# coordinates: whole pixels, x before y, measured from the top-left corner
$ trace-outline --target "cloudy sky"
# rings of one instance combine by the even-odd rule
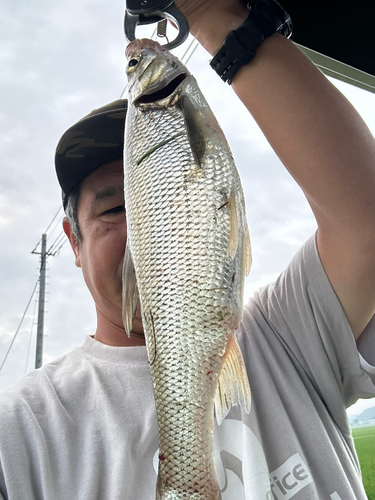
[[[3,0],[0,4],[2,27],[0,34],[0,151],[0,366],[3,360],[30,297],[38,276],[39,256],[31,253],[60,207],[60,190],[55,177],[53,161],[55,147],[64,130],[93,109],[118,98],[126,85],[124,49],[126,44],[123,32],[124,1],[115,0],[105,2],[96,0],[22,1]],[[314,232],[316,225],[308,205],[299,189],[280,163],[255,123],[237,100],[232,90],[215,76],[208,64],[209,55],[200,47],[189,60],[188,67],[195,76],[222,126],[232,148],[243,181],[254,259],[252,271],[246,283],[246,295],[275,279],[306,239]],[[75,267],[71,250],[67,244],[61,248],[60,255],[48,259],[47,313],[45,319],[44,362],[57,358],[82,343],[86,335],[95,333],[94,307],[79,270]],[[0,391],[7,389],[34,367],[35,341],[36,328],[33,324],[34,299],[0,375]],[[337,86],[356,107],[375,134],[375,95],[338,82]],[[48,232],[48,249],[60,234],[60,212]],[[375,406],[373,401],[357,403],[349,412],[357,413],[367,406]],[[179,48],[177,55],[181,56],[185,48]]]

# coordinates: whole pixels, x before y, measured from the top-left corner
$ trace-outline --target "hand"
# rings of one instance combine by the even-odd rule
[[[220,0],[218,2],[214,0],[207,0],[203,1],[197,0],[175,0],[175,3],[188,20],[190,27],[194,30],[200,23],[204,18],[209,17],[211,12],[216,12],[214,11],[220,10]],[[223,2],[226,3],[231,3],[229,2]]]

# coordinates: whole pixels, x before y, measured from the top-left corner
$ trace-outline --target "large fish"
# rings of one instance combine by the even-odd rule
[[[129,104],[126,121],[124,161],[125,197],[127,220],[127,243],[124,261],[123,290],[123,317],[126,332],[130,332],[139,294],[149,362],[153,381],[160,440],[159,469],[156,490],[156,500],[221,500],[213,458],[213,429],[214,407],[219,424],[232,406],[239,403],[249,412],[250,408],[250,391],[242,355],[234,335],[242,316],[244,276],[249,272],[251,261],[250,245],[245,214],[244,198],[239,176],[225,137],[193,77],[182,63],[157,43],[146,39],[134,41],[127,46],[129,93]]]

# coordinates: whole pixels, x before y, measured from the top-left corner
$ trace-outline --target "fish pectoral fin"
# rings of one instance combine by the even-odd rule
[[[122,317],[125,330],[129,338],[130,338],[134,318],[139,300],[135,269],[129,245],[127,245],[125,251],[122,278]]]
[[[249,232],[248,225],[246,220],[245,218],[244,229],[244,249],[243,253],[244,263],[244,273],[247,277],[249,273],[251,268],[252,261],[251,246]]]
[[[237,197],[235,192],[232,192],[228,200],[228,204],[230,221],[230,229],[228,246],[227,253],[229,257],[233,259],[235,256],[237,251],[239,238],[239,212],[237,204],[238,202]]]
[[[179,98],[179,104],[183,112],[187,131],[187,134],[190,146],[195,162],[199,168],[201,167],[203,158],[206,148],[206,132],[202,124],[203,123],[201,115],[194,102],[191,98],[186,95],[181,95]]]
[[[234,335],[228,343],[227,349],[223,358],[223,364],[218,379],[218,383],[214,401],[216,418],[219,425],[227,415],[231,407],[240,404],[248,414],[249,413],[251,404],[251,394],[246,369],[240,348]]]

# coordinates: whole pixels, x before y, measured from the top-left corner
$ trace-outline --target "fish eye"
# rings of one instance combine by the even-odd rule
[[[139,60],[135,58],[131,58],[128,64],[129,69],[131,67],[137,66],[136,65],[138,64]]]

